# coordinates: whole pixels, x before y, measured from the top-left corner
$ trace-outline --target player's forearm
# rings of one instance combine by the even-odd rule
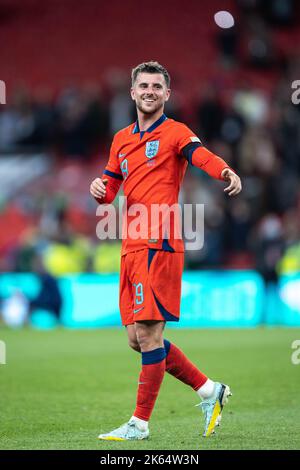
[[[194,165],[200,168],[208,174],[213,178],[223,180],[222,175],[221,177],[222,171],[226,168],[230,168],[228,164],[224,160],[208,150],[208,149],[202,146],[195,149],[192,155],[191,161],[192,165]]]

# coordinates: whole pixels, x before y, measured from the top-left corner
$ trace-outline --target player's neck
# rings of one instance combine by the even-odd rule
[[[145,131],[150,127],[161,117],[163,113],[163,109],[159,109],[156,113],[152,114],[145,114],[138,110],[137,112],[138,122],[139,127],[140,131]]]

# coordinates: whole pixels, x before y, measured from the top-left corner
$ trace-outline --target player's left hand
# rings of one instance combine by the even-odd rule
[[[228,193],[229,196],[233,196],[238,194],[241,192],[242,186],[241,181],[238,175],[234,173],[231,169],[227,168],[226,168],[222,171],[221,175],[224,180],[230,182],[229,186],[227,186],[224,190],[224,192]]]

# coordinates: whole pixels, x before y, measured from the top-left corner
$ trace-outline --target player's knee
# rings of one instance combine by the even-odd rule
[[[129,347],[138,352],[140,352],[141,351],[139,343],[137,341],[129,339],[128,341]]]
[[[147,322],[136,322],[136,337],[142,352],[147,352],[159,348],[163,345],[162,322],[156,322],[151,321]]]
[[[139,347],[141,351],[147,351],[155,349],[160,346],[159,345],[158,342],[155,341],[155,338],[147,336],[148,335],[139,335],[138,337],[138,341]]]

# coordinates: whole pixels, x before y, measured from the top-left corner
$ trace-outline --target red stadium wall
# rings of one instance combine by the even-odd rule
[[[138,0],[121,1],[117,0],[104,1],[100,0],[52,0],[47,2],[38,0],[0,0],[1,79],[5,80],[9,88],[21,80],[34,87],[44,85],[59,88],[71,82],[81,82],[90,78],[101,79],[105,70],[110,67],[123,67],[126,71],[141,61],[155,59],[162,62],[173,74],[178,86],[189,89],[217,72],[216,63],[216,51],[214,38],[217,28],[212,18],[216,11],[224,9],[224,1],[214,0],[204,5],[200,0],[181,1],[169,0],[152,4]],[[227,1],[225,7],[234,13],[236,9],[234,1]]]
[[[226,9],[234,14],[239,28],[239,12],[236,1],[212,0],[204,5],[201,1],[164,0],[155,4],[133,0],[122,1],[118,0],[105,1],[101,0],[53,0],[49,1],[31,0],[0,0],[0,24],[1,66],[0,79],[5,80],[9,92],[16,83],[24,82],[33,88],[48,85],[57,90],[71,83],[81,83],[90,79],[102,81],[106,69],[117,66],[127,71],[133,66],[145,60],[155,59],[164,64],[172,73],[174,86],[187,94],[194,91],[207,80],[218,79],[220,67],[217,60],[216,35],[219,30],[213,18],[215,12]],[[252,84],[267,89],[271,87],[274,76],[272,71],[264,73],[239,68],[226,71],[222,68],[222,82],[227,86],[241,79],[251,80]],[[292,52],[300,39],[300,30],[296,28],[275,32],[274,39],[279,49]]]

